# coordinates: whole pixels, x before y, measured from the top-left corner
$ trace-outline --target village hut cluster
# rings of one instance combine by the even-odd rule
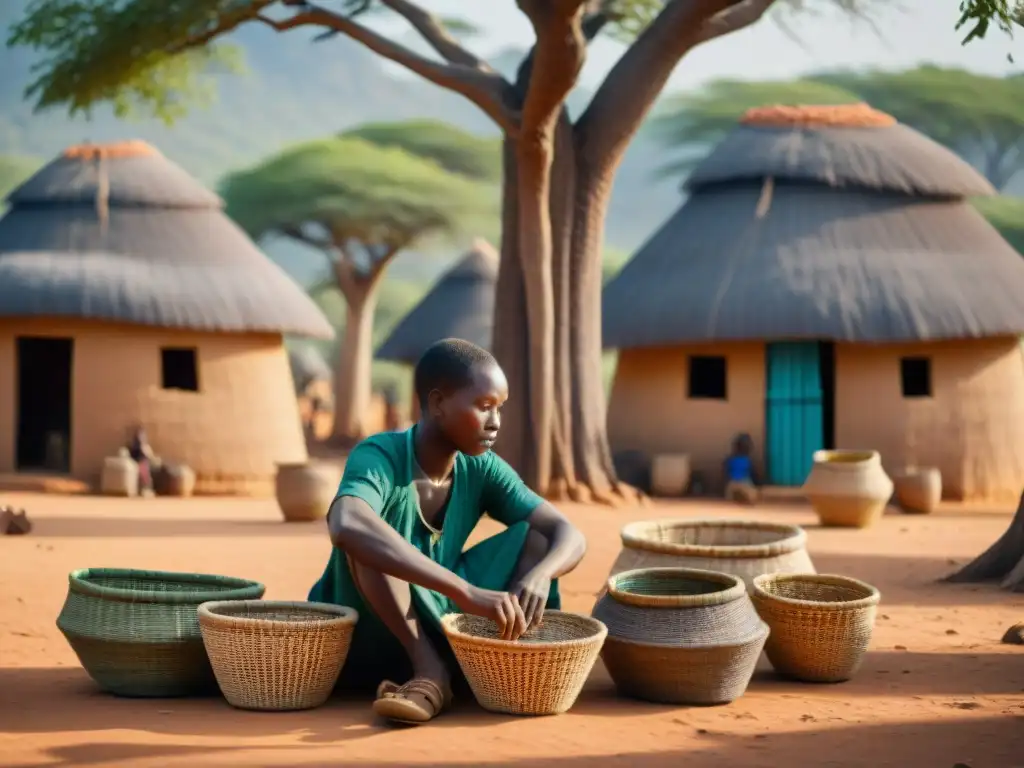
[[[271,494],[277,462],[301,462],[307,455],[283,335],[331,339],[334,330],[306,293],[260,251],[223,212],[220,199],[145,142],[72,146],[8,196],[10,208],[0,223],[0,473],[59,472],[94,484],[106,458],[126,444],[133,428],[143,426],[161,459],[186,465],[196,473],[196,493]]]
[[[648,240],[604,291],[603,344],[620,351],[608,411],[609,438],[615,450],[690,454],[693,469],[717,480],[734,435],[747,432],[759,449],[755,459],[769,484],[799,486],[807,476],[815,449],[878,449],[888,472],[925,464],[941,469],[945,496],[956,499],[1016,499],[1024,482],[1024,380],[1024,260],[966,200],[995,192],[975,170],[939,144],[865,105],[841,107],[777,107],[752,110],[687,178],[687,202]]]

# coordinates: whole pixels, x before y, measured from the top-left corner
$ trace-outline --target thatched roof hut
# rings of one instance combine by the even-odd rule
[[[892,472],[910,463],[941,466],[949,496],[996,497],[1018,494],[1024,479],[1024,433],[1007,425],[1024,423],[1024,363],[1017,338],[1024,330],[1024,261],[964,198],[994,193],[989,184],[963,160],[921,134],[864,105],[834,107],[775,107],[752,110],[687,179],[688,200],[641,248],[604,291],[604,344],[621,352],[610,406],[609,428],[617,447],[695,453],[695,465],[715,476],[735,432],[750,432],[763,450],[769,482],[800,484],[815,449],[832,446],[878,448]],[[660,412],[647,423],[638,404],[667,398],[680,409],[672,419]]]
[[[83,145],[70,148],[9,194],[9,210],[0,221],[0,432],[18,436],[0,447],[0,472],[43,468],[94,480],[107,456],[115,454],[133,423],[145,425],[155,449],[166,459],[189,464],[198,474],[198,491],[269,491],[277,461],[303,460],[306,456],[283,340],[284,333],[331,339],[334,331],[312,300],[223,213],[220,199],[152,147],[139,141],[106,145]]]
[[[329,384],[333,381],[333,372],[321,353],[314,347],[307,345],[289,349],[288,357],[296,392],[296,394],[303,394],[312,383],[319,382],[325,382]]]
[[[427,294],[396,326],[377,351],[376,358],[414,365],[425,350],[432,344],[444,338],[461,338],[486,348],[491,345],[495,290],[498,272],[499,254],[486,240],[477,239],[466,255],[441,277]]]

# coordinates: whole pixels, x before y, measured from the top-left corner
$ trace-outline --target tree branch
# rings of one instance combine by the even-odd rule
[[[404,18],[440,56],[450,63],[473,68],[483,72],[494,72],[490,65],[460,44],[448,31],[441,20],[415,3],[404,0],[381,0],[382,4]]]
[[[626,147],[660,94],[677,63],[691,49],[700,42],[707,21],[746,0],[670,0],[663,9],[614,66],[577,123],[576,130],[582,152],[594,162],[609,170],[618,164]]]
[[[776,0],[745,0],[740,3],[717,14],[703,24],[703,30],[699,38],[700,43],[743,29],[759,21]]]
[[[290,19],[275,21],[250,10],[250,16],[279,31],[307,25],[316,25],[344,35],[358,42],[379,55],[404,67],[439,86],[463,95],[488,115],[505,131],[514,134],[518,127],[517,116],[504,105],[503,97],[507,84],[500,75],[460,64],[432,61],[389,39],[345,15],[312,3],[302,3],[290,0],[284,4],[300,9]]]

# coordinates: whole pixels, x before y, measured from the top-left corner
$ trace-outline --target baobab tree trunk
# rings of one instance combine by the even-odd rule
[[[943,579],[951,583],[972,583],[996,580],[1000,580],[1000,587],[1013,591],[1024,591],[1024,492],[1022,492],[1016,513],[1007,530],[988,550],[957,572]]]
[[[347,305],[345,330],[339,351],[334,377],[334,389],[335,397],[334,410],[333,439],[341,445],[352,445],[368,435],[367,419],[371,398],[373,345],[373,321],[378,298],[380,278],[378,273],[367,278],[339,279],[338,283]]]

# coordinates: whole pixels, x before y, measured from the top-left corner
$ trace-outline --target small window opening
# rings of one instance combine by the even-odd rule
[[[903,397],[909,398],[932,397],[931,359],[921,357],[905,357],[900,360],[901,386]]]
[[[726,366],[726,358],[721,356],[690,356],[689,363],[688,397],[692,399],[727,399]]]
[[[161,352],[162,372],[162,388],[167,389],[172,389],[195,392],[199,390],[197,363],[197,353],[195,348],[162,348]]]

